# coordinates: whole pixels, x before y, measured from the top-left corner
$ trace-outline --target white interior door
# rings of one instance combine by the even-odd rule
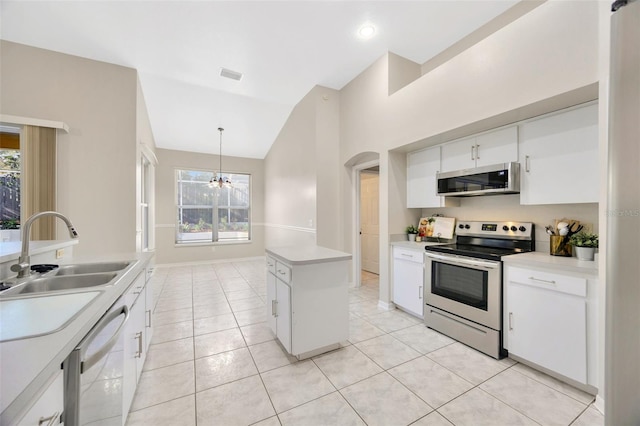
[[[379,274],[379,177],[378,173],[372,173],[364,171],[360,173],[360,200],[361,264],[363,270],[377,274]]]

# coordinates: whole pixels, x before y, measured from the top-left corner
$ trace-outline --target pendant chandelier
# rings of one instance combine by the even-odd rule
[[[212,188],[216,187],[220,188],[225,187],[231,187],[231,182],[229,178],[222,176],[222,133],[225,129],[219,126],[218,130],[220,134],[219,163],[219,169],[209,183],[208,186]]]

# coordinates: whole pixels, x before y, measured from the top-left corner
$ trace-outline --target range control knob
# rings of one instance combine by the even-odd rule
[[[502,227],[503,231],[509,231],[509,227],[506,225],[505,225]]]
[[[521,232],[525,232],[527,230],[526,227],[522,226],[520,226],[519,229]]]
[[[463,229],[464,227],[464,225],[462,224],[460,224],[458,225],[459,229]]]
[[[511,226],[510,230],[514,232],[518,230],[519,229],[515,226]]]
[[[465,224],[464,227],[466,229],[470,229],[470,225],[469,224]]]

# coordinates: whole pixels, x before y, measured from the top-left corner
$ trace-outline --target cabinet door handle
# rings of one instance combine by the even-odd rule
[[[138,350],[135,355],[136,358],[141,358],[143,349],[142,337],[143,333],[141,332],[137,332],[139,333],[136,333],[135,337],[138,341]]]
[[[539,279],[532,276],[528,278],[530,279],[530,280],[547,284],[556,285],[556,281],[554,280],[549,280]]]
[[[508,323],[509,321],[509,330],[513,330],[513,313],[511,312],[509,312]]]
[[[475,160],[474,153],[475,146],[473,144],[471,147],[471,160]]]
[[[151,310],[148,310],[146,311],[148,315],[148,323],[147,327],[150,328],[153,326],[151,325],[152,319]]]
[[[422,299],[423,297],[423,286],[419,286],[419,299]]]
[[[272,300],[271,308],[271,312],[272,316],[277,317],[277,300],[273,299],[275,300]]]
[[[48,426],[55,424],[55,419],[56,421],[59,416],[60,412],[55,412],[54,414],[48,417],[41,417],[39,420],[38,425],[42,425],[45,424]]]
[[[530,157],[531,156],[527,155],[525,157],[525,172],[530,172]]]
[[[475,155],[476,160],[479,159],[480,159],[479,154],[479,147],[481,146],[476,144],[475,147],[476,157]]]

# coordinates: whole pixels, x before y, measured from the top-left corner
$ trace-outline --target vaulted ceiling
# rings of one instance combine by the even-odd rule
[[[218,127],[225,127],[223,154],[263,159],[294,107],[316,84],[339,90],[388,50],[421,64],[428,60],[514,5],[518,0],[366,1],[164,1],[3,1],[0,7],[0,38],[15,42],[130,67],[138,70],[157,147],[208,153],[218,153]],[[377,32],[369,40],[358,37],[358,29],[366,22],[373,24]],[[221,67],[243,73],[241,81],[220,77]]]

